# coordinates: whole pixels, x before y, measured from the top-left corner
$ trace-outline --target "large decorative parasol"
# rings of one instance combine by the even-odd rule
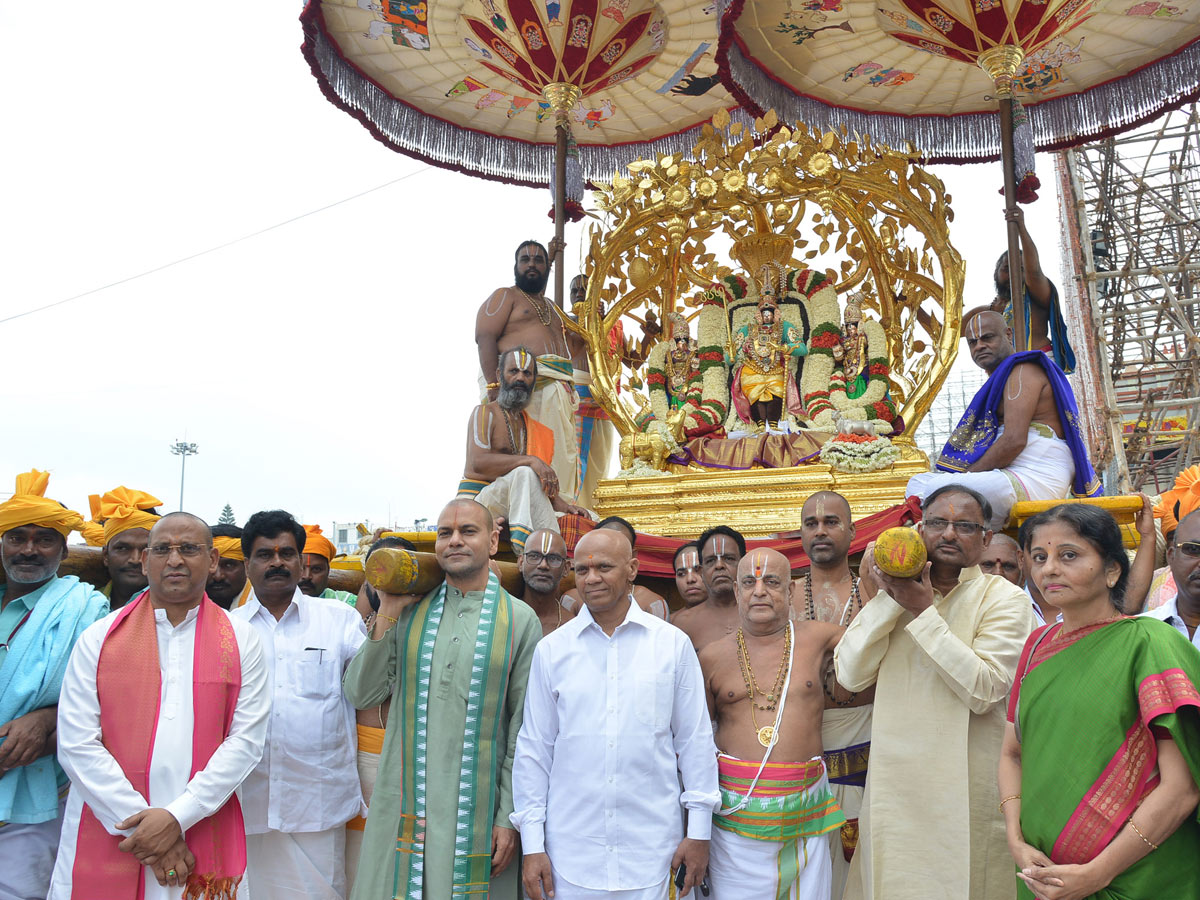
[[[301,15],[306,37],[303,52],[328,99],[360,120],[374,136],[392,148],[431,163],[486,178],[531,186],[555,185],[555,233],[561,239],[569,199],[581,200],[584,179],[606,178],[632,159],[691,148],[701,126],[717,111],[735,105],[717,77],[715,58],[718,25],[715,6],[680,0],[374,0],[310,0]],[[562,304],[562,264],[555,266],[556,299]]]
[[[1021,179],[1032,172],[1032,148],[1053,149],[1076,145],[1135,126],[1200,95],[1200,4],[1183,0],[761,0],[732,0],[723,15],[718,58],[723,78],[743,107],[759,115],[770,107],[786,120],[798,118],[826,129],[840,126],[901,148],[911,143],[926,160],[963,162],[1004,159],[1006,204],[1012,208]],[[1027,158],[1014,160],[1014,119],[1028,118],[1029,136]],[[1010,268],[1014,305],[1023,297],[1019,265]],[[1010,259],[1018,250],[1017,224],[1009,220]],[[1014,308],[1014,324],[1020,329],[1025,317]]]

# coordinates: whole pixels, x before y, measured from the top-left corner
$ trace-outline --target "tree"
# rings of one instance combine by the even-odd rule
[[[236,521],[230,504],[226,504],[223,509],[218,520],[218,524],[225,525],[236,525]]]

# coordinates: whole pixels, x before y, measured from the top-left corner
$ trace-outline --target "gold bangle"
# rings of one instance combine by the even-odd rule
[[[486,389],[489,390],[497,389],[500,387],[499,382],[492,382],[487,384]]]
[[[1003,809],[1005,804],[1013,800],[1018,800],[1022,798],[1020,794],[1007,797],[1001,800],[998,806],[999,811],[1003,814]]]
[[[1159,849],[1159,845],[1149,840],[1137,827],[1134,823],[1131,817],[1128,821],[1129,825],[1142,840],[1153,850]]]

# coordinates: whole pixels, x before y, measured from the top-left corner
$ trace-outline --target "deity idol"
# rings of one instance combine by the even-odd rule
[[[859,291],[847,302],[844,312],[840,340],[832,349],[834,362],[841,367],[844,376],[845,396],[849,399],[855,399],[863,395],[867,388],[868,378],[867,338],[860,330],[862,319],[861,299],[863,295]]]
[[[670,346],[664,358],[665,377],[670,409],[675,410],[684,405],[689,390],[694,388],[699,391],[700,372],[699,361],[697,354],[697,342],[691,338],[686,318],[679,313],[672,313],[669,319],[671,338]]]
[[[733,339],[733,380],[731,392],[733,403],[740,419],[757,430],[772,420],[779,421],[786,414],[795,417],[803,416],[803,407],[795,381],[789,371],[789,359],[807,354],[807,348],[798,329],[779,315],[778,297],[785,275],[782,266],[765,265],[760,272],[760,297],[756,319],[738,330]]]

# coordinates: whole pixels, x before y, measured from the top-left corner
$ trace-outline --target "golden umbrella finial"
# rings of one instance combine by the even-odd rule
[[[1019,45],[998,45],[981,53],[978,58],[978,65],[993,79],[999,99],[1011,98],[1013,80],[1025,59],[1026,54]]]

